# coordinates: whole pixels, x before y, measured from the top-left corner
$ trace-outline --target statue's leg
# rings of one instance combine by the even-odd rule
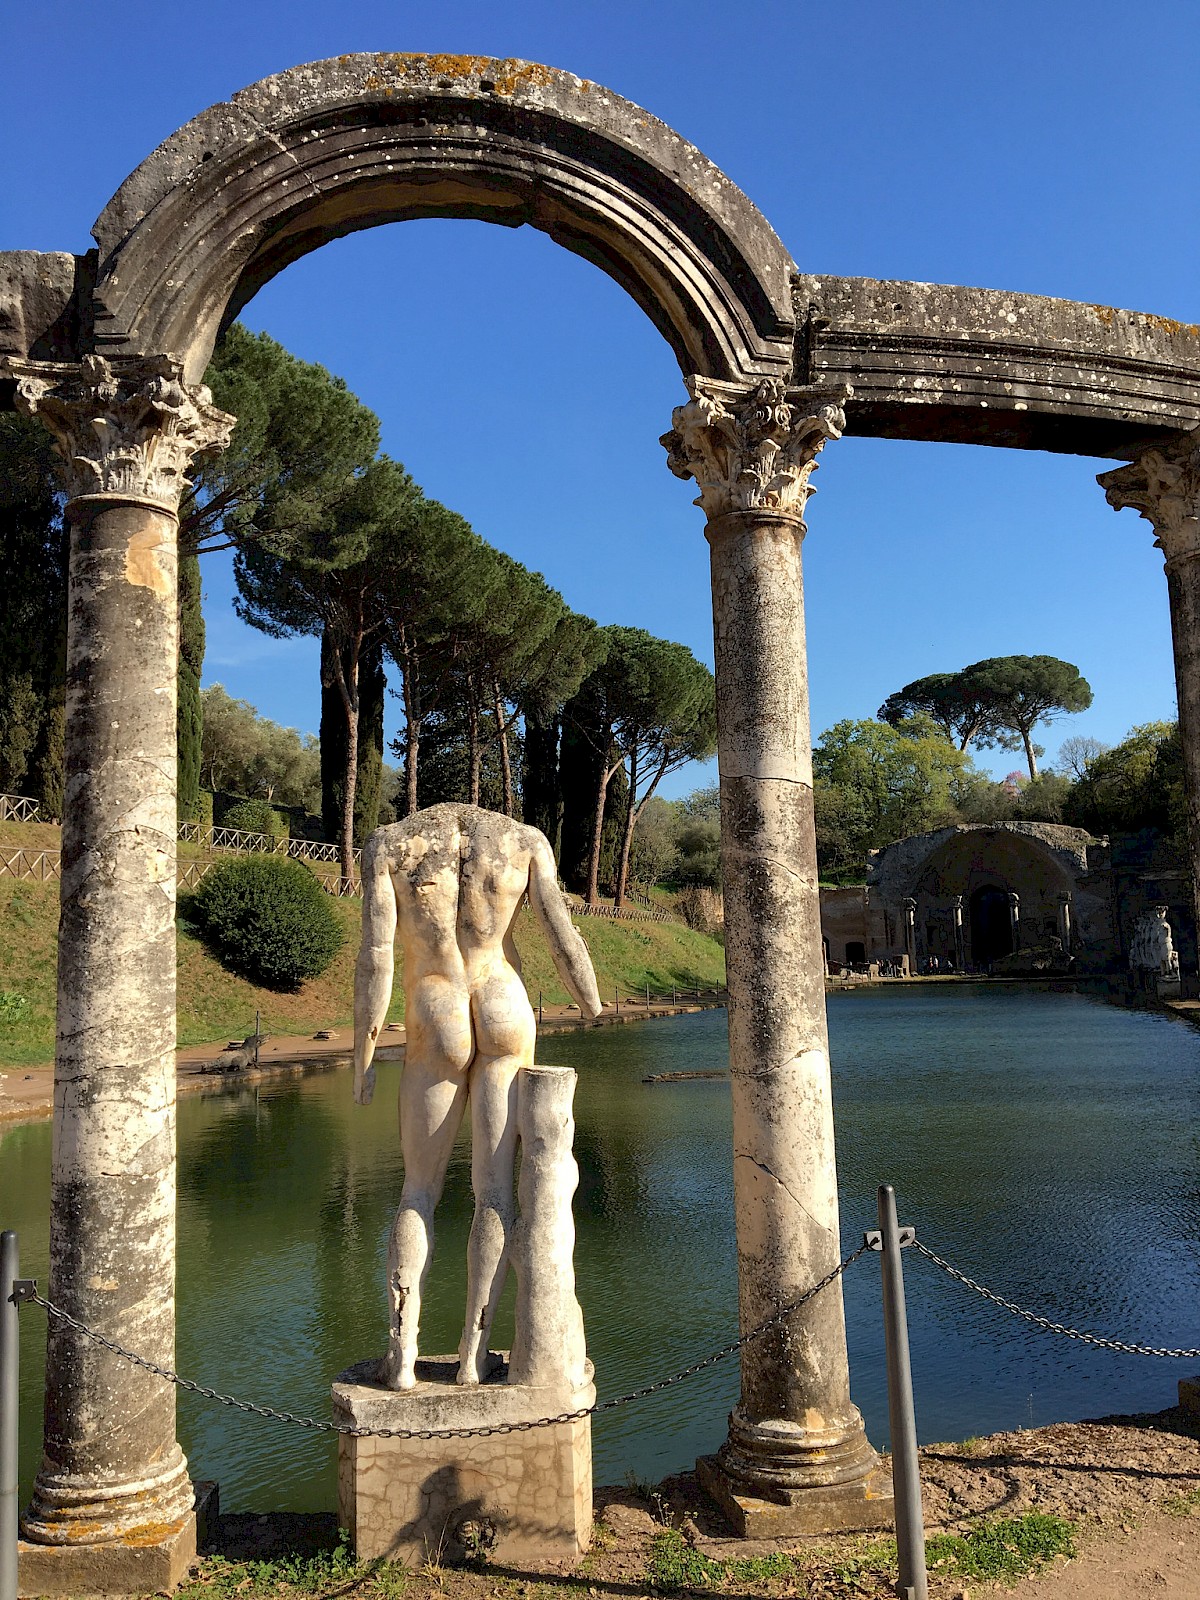
[[[472,1180],[475,1206],[468,1248],[467,1299],[458,1378],[460,1384],[476,1384],[489,1375],[488,1341],[497,1303],[507,1274],[509,1244],[515,1215],[514,1172],[517,1137],[516,1095],[517,1073],[524,1061],[513,1056],[489,1057],[479,1055],[471,1067]]]
[[[402,1194],[390,1241],[387,1278],[390,1319],[389,1346],[380,1370],[381,1382],[396,1390],[414,1386],[421,1301],[433,1249],[435,1207],[440,1199],[452,1148],[463,1118],[468,1094],[467,1072],[410,1059],[405,1062],[400,1089],[401,1143],[405,1173]]]

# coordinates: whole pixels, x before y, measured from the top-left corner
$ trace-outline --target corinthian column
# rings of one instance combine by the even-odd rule
[[[1197,934],[1200,940],[1200,561],[1200,428],[1178,436],[1171,444],[1145,452],[1132,463],[1097,477],[1113,509],[1132,507],[1153,525],[1156,546],[1164,553],[1171,622],[1188,825],[1188,844]]]
[[[690,402],[674,411],[674,429],[663,438],[672,472],[698,482],[711,551],[733,1117],[734,1185],[741,1329],[747,1333],[799,1297],[839,1262],[840,1244],[815,842],[801,560],[802,516],[816,459],[826,440],[841,436],[847,390],[786,390],[773,380],[749,389],[693,378]],[[742,1352],[741,1392],[722,1451],[698,1464],[704,1481],[739,1530],[750,1536],[878,1525],[891,1509],[890,1488],[850,1398],[841,1286],[837,1282]]]
[[[227,443],[233,419],[213,408],[208,390],[184,388],[170,360],[144,361],[116,368],[93,356],[79,367],[19,366],[17,403],[47,426],[64,461],[71,535],[64,803],[52,1171],[50,1299],[94,1329],[161,1364],[173,1365],[175,1241],[175,848],[176,833],[177,507],[190,461]],[[174,1391],[50,1318],[46,1370],[44,1455],[22,1531],[35,1544],[90,1548],[114,1540],[129,1548],[166,1541],[192,1517],[193,1493],[176,1435]]]

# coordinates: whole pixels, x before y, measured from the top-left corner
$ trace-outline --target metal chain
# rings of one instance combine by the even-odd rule
[[[355,1438],[367,1437],[428,1440],[436,1438],[471,1438],[525,1432],[615,1410],[681,1382],[740,1351],[781,1323],[839,1278],[846,1269],[867,1251],[865,1244],[854,1251],[795,1301],[788,1304],[741,1338],[664,1379],[596,1405],[533,1420],[459,1428],[417,1430],[361,1427],[313,1418],[225,1395],[125,1349],[35,1292],[27,1297],[54,1317],[112,1353],[159,1378],[189,1392],[243,1412],[321,1432],[333,1432]]]
[[[1178,1359],[1200,1359],[1200,1349],[1181,1349],[1157,1348],[1108,1338],[1069,1327],[1027,1310],[997,1294],[951,1265],[918,1240],[914,1239],[913,1248],[957,1281],[994,1304],[1038,1327],[1090,1345],[1123,1353]]]

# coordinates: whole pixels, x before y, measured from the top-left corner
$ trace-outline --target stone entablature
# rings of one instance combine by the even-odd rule
[[[855,396],[847,411],[847,434],[1002,445],[1127,459],[1200,423],[1200,327],[1149,314],[1006,291],[944,285],[799,274],[795,281],[798,383],[852,384]]]

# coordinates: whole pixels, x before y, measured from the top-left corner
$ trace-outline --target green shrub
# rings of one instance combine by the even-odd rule
[[[205,876],[186,911],[227,967],[268,988],[289,989],[324,972],[343,943],[343,931],[325,890],[304,863],[271,855],[254,855],[222,861]]]
[[[226,812],[221,827],[265,835],[273,841],[288,836],[289,830],[287,819],[283,817],[265,799],[247,799],[237,803]]]

